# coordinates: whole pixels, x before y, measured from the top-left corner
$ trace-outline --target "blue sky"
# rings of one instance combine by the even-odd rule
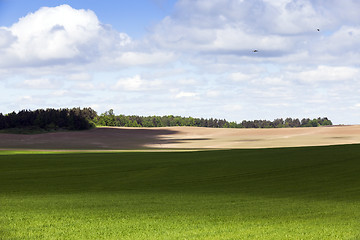
[[[23,109],[78,107],[91,107],[101,113],[111,108],[118,114],[155,115],[174,115],[225,118],[232,121],[294,117],[299,118],[329,117],[335,124],[358,124],[360,117],[360,28],[359,1],[313,0],[177,0],[107,1],[62,1],[56,0],[48,1],[0,0],[0,112],[6,113]]]

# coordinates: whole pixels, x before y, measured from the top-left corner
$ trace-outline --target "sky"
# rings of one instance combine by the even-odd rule
[[[360,1],[354,0],[154,0],[120,1],[74,0],[70,1],[52,0],[0,0],[0,112],[7,113],[24,109],[90,107],[100,114],[112,108],[116,114],[137,115],[174,115],[225,119],[232,121],[284,118],[307,118],[328,117],[335,124],[360,124],[360,13]]]

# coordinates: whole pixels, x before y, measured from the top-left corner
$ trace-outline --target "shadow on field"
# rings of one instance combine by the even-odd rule
[[[162,148],[167,144],[181,143],[181,142],[189,140],[208,140],[204,138],[178,139],[170,138],[170,139],[166,136],[178,134],[178,131],[158,128],[150,129],[132,128],[134,129],[110,128],[96,128],[91,130],[68,132],[61,132],[38,134],[0,134],[0,149],[46,149],[59,150],[63,149],[74,150],[98,150],[131,149],[147,149],[149,144],[154,148]]]

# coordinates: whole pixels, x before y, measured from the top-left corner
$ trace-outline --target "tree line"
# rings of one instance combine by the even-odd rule
[[[37,129],[52,130],[60,129],[75,130],[82,130],[89,129],[94,126],[95,126],[91,119],[94,119],[97,115],[95,111],[90,108],[86,108],[82,109],[78,108],[68,109],[39,109],[34,111],[28,110],[22,110],[17,113],[15,111],[11,113],[4,115],[0,112],[0,129],[19,128]]]
[[[208,118],[210,119],[175,116],[171,115],[163,116],[142,116],[132,115],[128,116],[124,115],[115,115],[112,109],[109,110],[92,120],[95,125],[100,126],[136,127],[158,127],[181,126],[212,127],[210,128],[273,128],[296,127],[312,127],[333,125],[332,123],[327,117],[310,119],[308,118],[304,118],[300,120],[296,118],[287,118],[285,119],[279,118],[272,121],[266,120],[259,120],[247,121],[245,120],[240,123],[234,122],[229,122],[224,119]]]
[[[296,127],[312,127],[332,125],[332,123],[327,117],[310,119],[305,117],[301,120],[294,118],[287,118],[285,119],[279,118],[272,121],[266,120],[261,120],[243,121],[239,123],[235,122],[230,122],[224,119],[210,118],[199,118],[175,116],[171,115],[159,116],[115,115],[112,109],[98,116],[97,112],[90,108],[54,109],[50,108],[46,109],[39,109],[34,111],[28,110],[22,110],[18,112],[14,112],[4,115],[0,113],[0,129],[21,128],[52,130],[62,129],[73,130],[85,130],[97,126],[139,127],[160,127],[183,126],[209,127],[212,128],[273,128]]]

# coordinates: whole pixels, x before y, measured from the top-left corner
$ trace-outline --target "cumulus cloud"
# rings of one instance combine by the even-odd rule
[[[95,90],[97,89],[95,85],[92,83],[78,83],[73,86],[74,88],[74,89],[78,90],[82,90],[86,91]]]
[[[20,19],[10,27],[0,27],[0,79],[13,78],[14,83],[27,79],[17,85],[5,80],[1,82],[4,87],[19,87],[23,96],[32,95],[26,93],[24,89],[50,88],[50,95],[54,98],[51,103],[96,103],[100,109],[105,110],[115,106],[125,104],[130,114],[139,114],[133,106],[146,106],[142,111],[161,109],[161,113],[187,114],[194,113],[200,116],[210,116],[214,113],[220,117],[224,114],[231,119],[238,120],[255,118],[288,117],[287,113],[300,117],[307,117],[309,113],[327,116],[336,122],[335,110],[332,116],[327,114],[329,104],[334,109],[346,109],[347,106],[358,107],[360,83],[359,79],[360,37],[360,1],[348,0],[211,0],[179,0],[171,14],[150,28],[144,39],[135,40],[105,24],[101,23],[93,11],[73,8],[67,5],[50,8],[43,8]],[[47,102],[47,95],[34,98],[41,99],[40,104]],[[89,92],[89,96],[81,95],[72,91]],[[343,112],[342,118],[351,111]]]
[[[198,84],[198,81],[192,78],[187,78],[189,79],[180,79],[177,81],[180,85],[187,86],[193,86]]]
[[[227,111],[241,111],[243,108],[244,107],[240,104],[228,104],[224,106],[224,109]]]
[[[53,89],[57,88],[62,85],[58,81],[54,81],[46,78],[42,78],[38,79],[28,79],[23,81],[19,86],[24,88],[41,89]]]
[[[0,52],[2,48],[6,48],[10,46],[10,45],[16,41],[16,37],[7,29],[3,27],[0,27]]]
[[[308,0],[288,1],[274,1],[264,0],[266,10],[264,12],[268,17],[257,16],[266,21],[261,21],[261,24],[263,24],[269,32],[274,32],[280,34],[301,34],[313,32],[318,28],[321,28],[329,24],[328,18],[325,18],[322,12],[316,10],[314,3]]]
[[[126,33],[118,32],[109,25],[104,24],[100,22],[93,10],[75,9],[68,5],[61,5],[56,7],[44,7],[19,19],[16,23],[9,27],[0,27],[0,67],[10,69],[15,69],[27,74],[37,74],[41,76],[47,73],[52,75],[56,72],[59,74],[67,74],[68,79],[73,80],[90,80],[91,76],[86,72],[90,70],[94,71],[99,70],[113,70],[122,67],[145,66],[160,64],[167,64],[175,60],[178,57],[172,52],[165,49],[160,50],[145,41],[133,41]],[[32,70],[36,67],[36,71]]]
[[[92,78],[91,74],[85,72],[81,72],[79,73],[75,73],[68,75],[68,79],[70,80],[79,81],[87,81],[92,79]]]
[[[117,90],[136,91],[141,91],[152,90],[161,88],[162,84],[162,81],[158,80],[145,80],[139,75],[135,75],[134,77],[124,78],[119,79],[116,83],[114,87]]]
[[[20,106],[24,106],[20,109],[27,109],[32,108],[37,105],[40,104],[44,100],[40,97],[36,96],[24,95],[26,96],[21,96],[16,99],[15,102]]]
[[[266,77],[262,78],[258,81],[256,81],[265,85],[278,86],[284,86],[289,84],[290,83],[286,81],[280,76],[278,77]]]
[[[276,6],[270,2],[262,1],[235,1],[231,0],[223,1],[196,1],[182,0],[178,2],[175,14],[164,19],[155,29],[155,34],[151,37],[161,45],[165,47],[186,50],[194,50],[206,52],[216,52],[228,54],[232,54],[249,55],[250,51],[255,48],[259,48],[265,51],[271,52],[271,55],[282,54],[293,46],[292,39],[276,34],[283,31],[278,31],[272,26],[277,25],[274,19],[279,19],[279,27],[283,25],[284,18],[289,17],[285,22],[289,22],[290,16],[296,19],[292,20],[294,26],[288,26],[291,32],[299,25],[299,21],[308,17],[307,10],[292,10],[301,12],[295,18],[294,14],[289,12],[284,4]],[[289,14],[282,18],[279,18],[279,12],[284,12]],[[315,31],[314,26],[312,26],[305,31]],[[296,33],[301,30],[295,30]],[[286,34],[290,34],[289,30]]]
[[[69,95],[70,91],[66,90],[57,90],[53,92],[50,94],[56,97],[63,97]]]
[[[244,82],[251,81],[254,77],[254,75],[246,74],[245,74],[241,72],[234,72],[236,73],[231,73],[230,76],[229,76],[232,81],[237,82]]]
[[[114,48],[117,50],[131,42],[131,38],[124,33],[119,33],[115,31],[108,26],[101,24],[93,11],[80,9],[81,10],[74,9],[68,5],[62,5],[54,8],[44,7],[33,13],[19,19],[19,21],[8,28],[1,28],[0,35],[9,35],[5,44],[9,45],[9,40],[12,44],[4,51],[4,55],[0,57],[0,65],[11,67],[16,66],[36,66],[51,65],[71,63],[82,63],[91,62],[111,52]]]
[[[360,79],[359,74],[360,73],[359,69],[351,67],[337,66],[338,67],[326,66],[320,65],[322,66],[319,66],[315,69],[304,71],[296,74],[294,77],[299,79],[304,82],[315,82],[313,83],[320,82],[331,82],[335,81],[340,82],[352,80],[356,79]]]
[[[209,90],[206,92],[206,96],[211,98],[215,98],[220,96],[221,94],[221,92],[219,91],[213,90]]]
[[[358,57],[360,53],[359,45],[360,47],[360,27],[358,23],[357,26],[343,26],[341,27],[331,35],[329,37],[325,37],[320,40],[318,45],[316,44],[317,51],[320,51],[322,53],[332,54],[337,56],[352,55],[356,54]]]
[[[257,62],[267,60],[281,63],[286,62],[307,61],[313,64],[320,61],[323,63],[339,61],[339,54],[345,58],[351,57],[349,53],[359,52],[359,16],[354,13],[354,9],[360,9],[360,2],[349,0],[340,3],[334,0],[327,1],[293,0],[283,0],[279,1],[261,0],[256,1],[250,0],[215,0],[211,1],[197,0],[179,0],[173,14],[165,18],[155,27],[150,39],[163,48],[194,54],[211,54],[216,56],[218,61],[220,55],[236,55],[240,57],[246,57],[245,62]],[[352,57],[353,64],[359,55]],[[258,49],[258,53],[254,54],[253,49]],[[349,17],[345,13],[350,12]],[[346,22],[346,26],[340,25]]]
[[[162,64],[167,63],[174,60],[175,58],[174,54],[170,52],[144,52],[136,51],[138,52],[130,51],[129,52],[125,52],[118,55],[113,61],[123,66],[132,66],[145,65]]]
[[[144,81],[143,81],[139,75],[136,75],[136,76],[128,78],[126,78],[118,80],[115,86],[116,89],[121,89],[133,91],[140,90],[142,86]]]
[[[180,92],[177,94],[176,94],[175,98],[179,99],[180,98],[193,98],[198,96],[198,94],[194,92],[186,92],[182,91]]]

